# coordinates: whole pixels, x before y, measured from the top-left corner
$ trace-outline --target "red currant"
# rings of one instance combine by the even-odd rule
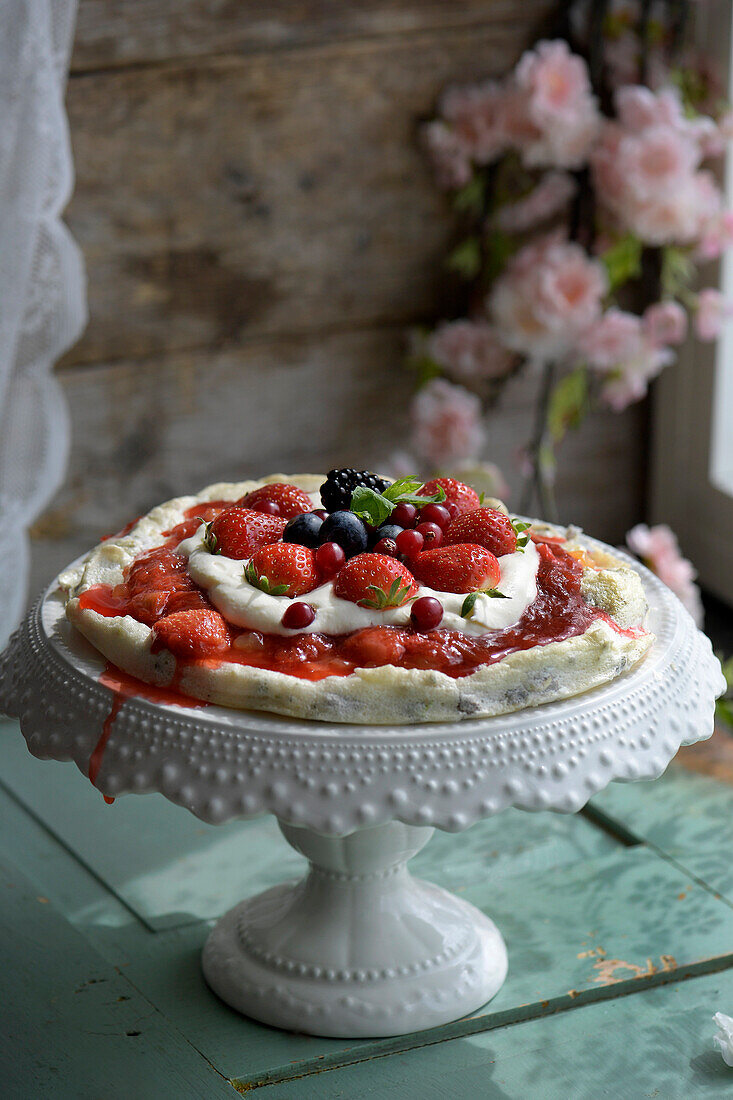
[[[325,542],[315,552],[315,560],[316,566],[322,576],[329,578],[335,575],[344,564],[346,560],[346,556],[342,547],[338,544],[334,542]]]
[[[400,503],[396,505],[388,521],[407,529],[414,527],[417,517],[417,509],[415,505],[407,503]]]
[[[446,500],[439,506],[446,510],[449,514],[450,519],[454,518],[462,512],[458,505],[451,501]]]
[[[281,619],[282,624],[286,629],[297,630],[301,630],[312,624],[315,618],[315,610],[310,604],[303,602],[293,602],[285,611]]]
[[[400,554],[404,554],[407,558],[416,557],[422,551],[424,543],[424,539],[422,534],[415,530],[404,530],[395,540],[397,550]]]
[[[279,516],[281,514],[280,507],[276,502],[264,500],[257,503],[257,506],[255,510],[261,513],[275,516]]]
[[[429,631],[438,627],[443,617],[443,607],[439,600],[433,597],[425,596],[417,599],[413,603],[410,616],[413,627],[418,631]]]
[[[313,510],[313,514],[322,520],[325,520],[328,516],[329,513],[324,509],[317,509]]]
[[[433,503],[429,503],[422,508],[420,514],[420,522],[428,522],[436,525],[443,531],[451,521],[451,515],[447,507],[444,505]]]
[[[375,544],[373,552],[376,553],[392,557],[396,557],[398,553],[397,543],[395,539],[387,537],[381,539]]]
[[[443,532],[440,526],[434,522],[421,522],[414,531],[423,536],[425,547],[427,549],[435,549],[442,543]]]

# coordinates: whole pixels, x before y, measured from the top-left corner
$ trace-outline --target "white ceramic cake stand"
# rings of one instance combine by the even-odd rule
[[[237,905],[218,922],[205,945],[202,967],[210,987],[234,1008],[268,1024],[313,1034],[348,1037],[392,1035],[432,1027],[475,1011],[498,992],[507,972],[507,953],[498,928],[477,909],[444,890],[411,877],[405,864],[429,839],[434,828],[457,832],[511,805],[528,810],[576,811],[613,779],[651,779],[660,775],[680,747],[711,735],[715,697],[725,686],[709,642],[674,596],[650,573],[640,568],[651,609],[650,624],[658,640],[638,668],[585,695],[491,719],[397,727],[332,725],[215,707],[196,709],[125,697],[112,727],[96,785],[107,795],[156,790],[211,824],[271,811],[276,816],[285,839],[308,859],[310,867],[301,882],[285,883]],[[39,758],[73,759],[84,775],[116,695],[97,681],[105,662],[65,620],[59,593],[53,585],[20,627],[0,664],[0,709],[18,717],[30,751]]]

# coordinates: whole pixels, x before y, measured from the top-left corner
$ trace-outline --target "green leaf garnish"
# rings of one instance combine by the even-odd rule
[[[217,554],[221,552],[218,543],[217,536],[213,533],[212,528],[213,520],[207,522],[201,517],[196,517],[205,527],[205,533],[202,542],[204,549],[211,554]]]
[[[479,504],[482,506],[484,503],[485,497],[485,493],[486,492],[482,491],[479,495]]]
[[[384,492],[384,497],[393,504],[402,503],[409,503],[421,506],[427,503],[438,503],[445,500],[445,492],[441,485],[434,494],[420,495],[420,491],[423,487],[423,482],[415,476],[407,476],[392,483]]]
[[[245,567],[244,571],[244,575],[249,584],[267,594],[275,596],[284,595],[287,591],[289,586],[285,584],[272,585],[269,579],[263,575],[259,575],[251,560]]]
[[[406,602],[410,589],[410,584],[403,584],[400,578],[396,578],[386,593],[380,586],[369,585],[367,590],[374,593],[374,598],[358,600],[358,606],[378,610],[384,610],[399,607]]]
[[[526,546],[530,539],[530,535],[527,533],[531,527],[531,524],[522,521],[510,519],[517,537],[516,552],[523,553]]]
[[[461,607],[460,615],[467,619],[471,618],[478,596],[482,594],[492,598],[498,598],[505,599],[510,598],[495,588],[485,588],[469,593],[464,600]]]
[[[363,520],[375,527],[384,523],[391,513],[395,506],[384,495],[366,486],[357,486],[353,491],[350,506],[350,510]]]
[[[352,493],[350,508],[357,516],[372,526],[377,527],[386,521],[398,503],[409,503],[422,506],[428,503],[437,503],[445,499],[445,491],[439,486],[436,493],[423,496],[417,494],[424,483],[414,475],[396,480],[381,493],[365,486],[357,486]]]

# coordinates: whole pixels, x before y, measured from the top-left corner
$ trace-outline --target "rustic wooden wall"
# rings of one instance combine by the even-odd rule
[[[372,463],[399,446],[410,386],[400,364],[404,327],[439,315],[444,286],[439,263],[451,234],[450,221],[415,143],[416,120],[430,112],[439,90],[447,81],[503,72],[542,30],[557,4],[544,0],[222,0],[81,0],[68,102],[78,181],[67,219],[87,258],[91,319],[86,335],[58,369],[73,412],[74,444],[67,484],[35,530],[36,579],[40,583],[70,556],[161,498],[221,478],[281,469],[318,469],[338,461]],[[642,438],[637,414],[597,420],[570,442],[559,489],[566,517],[615,539],[639,512]],[[507,468],[527,429],[528,385],[514,386],[491,444],[491,457]]]

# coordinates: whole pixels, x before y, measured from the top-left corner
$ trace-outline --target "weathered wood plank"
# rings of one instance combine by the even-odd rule
[[[407,1100],[419,1096],[423,1100],[443,1100],[447,1097],[478,1097],[508,1100],[620,1097],[631,1100],[657,1096],[670,1100],[686,1100],[693,1096],[728,1096],[733,1085],[733,1075],[711,1043],[715,1028],[711,1019],[715,1011],[729,1012],[733,1001],[733,972],[729,970],[591,1006],[385,1058],[372,1058],[345,1069],[315,1074],[277,1086],[277,1100],[316,1100],[359,1097],[363,1100]]]
[[[470,26],[485,23],[516,25],[521,34],[529,21],[542,19],[555,5],[548,0],[525,0],[520,9],[514,0],[439,0],[368,0],[358,3],[346,3],[339,0],[274,0],[268,4],[257,0],[215,0],[95,0],[80,0],[72,72],[215,53],[247,52],[291,48],[335,39],[397,35],[432,28]]]
[[[452,233],[452,218],[416,144],[416,121],[430,112],[444,82],[505,71],[533,35],[533,21],[518,18],[511,22],[395,40],[353,42],[300,51],[285,58],[282,53],[84,76],[71,80],[67,98],[78,181],[67,219],[85,254],[89,273],[90,325],[66,362],[88,362],[243,340],[261,334],[310,332],[361,326],[377,319],[403,323],[445,308],[445,279],[440,266]]]
[[[177,927],[217,916],[244,897],[263,890],[290,877],[302,876],[306,862],[283,839],[272,816],[215,827],[203,823],[157,794],[142,798],[122,797],[109,807],[78,769],[56,762],[39,762],[29,754],[19,733],[4,738],[2,785],[24,803],[56,837],[153,931]],[[461,891],[489,876],[492,882],[609,853],[617,846],[608,834],[579,819],[544,813],[530,816],[510,810],[500,818],[483,822],[458,837],[439,833],[411,865],[415,874]]]
[[[733,914],[729,906],[695,883],[682,871],[643,848],[629,849],[598,859],[582,859],[574,865],[493,877],[477,850],[479,874],[465,873],[474,880],[462,895],[487,909],[508,940],[511,975],[497,999],[475,1018],[432,1032],[369,1043],[307,1038],[262,1027],[226,1009],[205,987],[200,973],[199,954],[208,925],[192,925],[166,932],[150,933],[40,825],[0,792],[0,847],[22,852],[27,874],[113,965],[123,967],[126,975],[223,1074],[250,1082],[286,1079],[321,1068],[501,1026],[507,1023],[623,994],[688,974],[723,967],[732,962]],[[445,853],[437,846],[438,863],[421,873],[458,885]],[[144,804],[141,798],[139,844],[145,844]]]
[[[251,1086],[288,1079],[307,1071],[428,1044],[447,1038],[487,1031],[506,1024],[630,993],[659,983],[733,966],[733,913],[727,905],[693,883],[678,869],[642,847],[624,849],[622,853],[539,874],[509,879],[495,887],[489,877],[483,885],[466,890],[462,895],[492,915],[505,938],[510,956],[507,982],[492,1003],[472,1017],[428,1032],[370,1043],[353,1043],[338,1050],[334,1044],[301,1064],[293,1053],[275,1069],[272,1054],[268,1074],[253,1073],[254,1058],[244,1074],[230,1070],[231,1061],[216,1061],[241,1085]]]
[[[0,969],[3,985],[0,1000],[0,1064],[2,1068],[2,1094],[7,1097],[53,1096],[57,1100],[99,1097],[108,1098],[178,1096],[234,1096],[231,1086],[117,970],[99,956],[12,864],[0,863]]]
[[[131,362],[62,372],[61,381],[71,408],[73,446],[67,480],[49,512],[35,528],[33,591],[48,581],[75,556],[160,501],[221,479],[231,480],[273,472],[324,471],[336,464],[377,467],[404,444],[412,379],[401,366],[401,333],[386,328],[348,334],[262,342],[216,353],[177,354],[158,361]],[[569,436],[563,452],[557,488],[563,518],[615,543],[641,514],[639,468],[643,443],[638,407],[621,415],[599,414]],[[515,448],[530,434],[532,387],[518,380],[507,390],[500,414],[492,419],[488,457],[503,467],[518,498]]]
[[[733,845],[733,787],[728,780],[691,772],[676,763],[659,780],[647,785],[644,799],[636,798],[628,784],[613,784],[592,800],[591,809],[596,819],[619,831],[625,830],[638,840],[652,845],[673,859],[689,873],[700,879],[733,905],[733,867],[730,856]],[[715,755],[718,761],[732,755],[719,750]],[[696,759],[682,753],[680,759]]]

